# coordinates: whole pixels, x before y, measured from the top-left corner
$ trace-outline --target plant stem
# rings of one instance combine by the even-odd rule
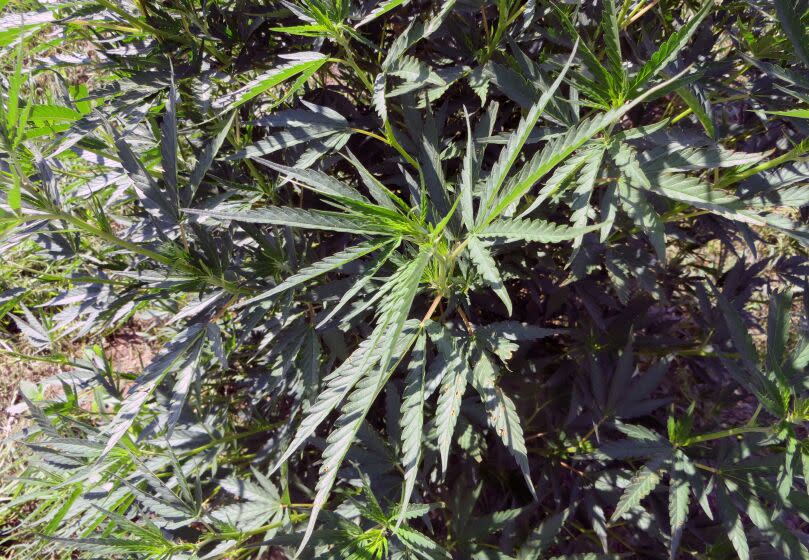
[[[680,445],[687,446],[728,437],[732,437],[749,433],[769,433],[771,428],[750,426],[745,426],[699,435],[688,438]]]

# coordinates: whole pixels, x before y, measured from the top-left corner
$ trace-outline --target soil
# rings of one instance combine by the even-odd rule
[[[20,383],[25,381],[40,385],[48,398],[57,398],[61,389],[56,375],[70,367],[43,360],[33,360],[0,353],[0,441],[17,428],[20,421],[25,415],[25,408],[19,391]],[[116,371],[127,372],[139,372],[151,361],[157,350],[155,342],[145,339],[140,333],[143,329],[143,325],[131,324],[104,339],[102,346],[107,357]],[[77,358],[83,355],[86,344],[76,343],[62,351],[69,358]],[[15,349],[20,347],[12,344]]]

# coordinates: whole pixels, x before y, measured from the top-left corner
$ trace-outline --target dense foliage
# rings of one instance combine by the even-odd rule
[[[0,513],[4,545],[16,558],[251,559],[310,558],[399,559],[809,558],[809,442],[809,337],[805,326],[808,229],[801,208],[809,202],[809,3],[804,0],[599,0],[595,2],[516,0],[278,0],[81,0],[0,2],[3,75],[0,84],[0,319],[6,356],[61,364],[58,392],[27,386],[28,427],[12,436],[18,460],[6,473]],[[119,371],[105,351],[105,342],[125,327],[163,348],[143,367]]]

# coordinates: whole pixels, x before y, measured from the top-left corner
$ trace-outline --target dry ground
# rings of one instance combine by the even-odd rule
[[[0,439],[4,439],[17,428],[21,418],[25,413],[19,391],[20,383],[26,381],[37,384],[48,383],[45,389],[47,396],[58,396],[59,384],[55,377],[59,372],[70,370],[67,366],[43,360],[25,359],[0,353]],[[125,372],[138,372],[151,361],[156,351],[155,343],[144,338],[138,334],[144,325],[130,325],[103,340],[102,346],[106,355],[115,370]],[[77,358],[83,355],[85,344],[77,343],[64,350],[65,354],[70,358]]]

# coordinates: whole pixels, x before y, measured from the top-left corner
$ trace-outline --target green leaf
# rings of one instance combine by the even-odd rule
[[[21,209],[21,178],[15,173],[13,176],[13,182],[10,189],[7,194],[7,202],[12,211],[19,213]]]
[[[342,250],[300,270],[269,290],[240,303],[240,307],[270,298],[275,295],[298,286],[327,273],[338,269],[351,262],[386,246],[391,241],[386,241],[381,243],[367,242]]]
[[[512,314],[512,304],[507,289],[503,283],[496,263],[489,251],[478,238],[473,236],[469,238],[467,249],[471,260],[474,264],[478,272],[484,281],[496,294],[503,303],[509,316]]]
[[[8,89],[6,95],[6,105],[5,110],[6,122],[6,126],[9,136],[25,123],[18,123],[18,116],[20,97],[20,91],[23,80],[22,74],[23,62],[23,56],[25,41],[24,32],[21,31],[19,40],[16,51],[15,62],[12,73],[8,80]]]
[[[589,232],[600,228],[601,224],[584,227],[575,228],[535,219],[499,219],[490,224],[477,236],[483,238],[503,238],[509,240],[520,240],[547,243],[557,243],[575,239]]]
[[[410,0],[386,0],[381,2],[366,16],[354,26],[356,29],[380,17],[386,13],[402,5],[406,5]]]
[[[415,340],[416,324],[412,323],[411,332],[404,332],[404,327],[395,317],[377,326],[374,333],[369,338],[374,348],[380,348],[385,352],[381,357],[382,368],[364,368],[364,375],[356,385],[348,398],[341,408],[340,415],[326,440],[327,445],[323,452],[318,481],[307,527],[298,549],[298,554],[303,551],[314,530],[318,515],[327,501],[341,465],[357,434],[371,406],[387,381],[393,369],[386,367],[391,356],[404,354]],[[413,272],[419,268],[419,261],[412,261],[410,266],[403,267],[408,273],[402,274],[397,286],[391,290],[389,299],[401,299],[398,294],[411,291]],[[386,345],[380,347],[379,343],[383,339],[389,341]]]
[[[632,81],[629,89],[631,95],[638,93],[647,83],[651,79],[664,69],[676,56],[686,44],[697,28],[714,6],[714,0],[708,0],[681,28],[669,37],[640,69]]]
[[[357,278],[349,289],[342,295],[340,300],[318,324],[316,328],[320,328],[329,321],[344,307],[374,278],[381,267],[385,264],[401,243],[401,239],[396,239],[390,246],[387,252],[377,257],[375,261],[368,265],[368,269]]]
[[[368,355],[363,357],[359,370],[367,373],[359,381],[342,409],[334,429],[329,434],[319,474],[315,497],[305,535],[299,547],[299,552],[303,549],[312,533],[319,512],[325,504],[337,476],[337,472],[371,406],[395,367],[391,367],[391,361],[395,355],[404,353],[403,340],[407,349],[414,341],[413,335],[403,334],[403,329],[419,286],[423,272],[432,254],[431,249],[423,249],[415,258],[400,268],[387,283],[384,296],[379,306],[379,317],[374,331],[369,339],[371,347],[380,350],[379,367],[369,370],[367,364],[372,361]]]
[[[419,336],[413,350],[403,393],[400,412],[401,448],[402,465],[404,472],[404,484],[402,492],[400,511],[397,517],[396,526],[400,526],[407,512],[410,499],[415,485],[420,459],[424,420],[425,381],[427,364],[426,345],[426,334],[422,332]]]
[[[572,76],[577,88],[584,91],[594,99],[608,105],[611,100],[609,95],[615,91],[615,79],[608,69],[603,66],[595,54],[580,37],[573,23],[565,12],[555,5],[552,4],[566,32],[580,43],[579,49],[583,63],[593,76],[592,80],[584,77],[583,72]]]
[[[791,44],[796,55],[805,66],[809,69],[809,35],[807,32],[806,25],[802,23],[801,14],[796,9],[799,4],[793,0],[773,0],[778,18],[782,28],[787,36]]]
[[[282,174],[287,178],[296,181],[314,191],[325,195],[360,202],[367,202],[367,198],[360,193],[354,188],[342,182],[323,172],[312,169],[299,169],[282,165],[260,158],[253,158],[262,164]]]
[[[739,313],[730,303],[724,295],[715,288],[714,293],[717,299],[717,304],[723,315],[728,328],[729,333],[735,347],[736,351],[740,353],[740,357],[749,370],[757,371],[758,355],[756,348],[751,337],[750,332]]]
[[[610,71],[614,77],[625,81],[625,70],[622,59],[620,41],[620,31],[615,8],[615,0],[605,0],[602,2],[603,10],[602,28],[604,35],[605,48],[610,67]]]
[[[743,523],[735,507],[728,496],[725,490],[724,484],[719,484],[716,489],[717,504],[721,514],[721,520],[730,541],[740,560],[750,560],[750,554]]]
[[[298,450],[337,406],[341,403],[358,381],[366,375],[378,363],[382,356],[383,348],[376,344],[376,338],[369,337],[363,341],[351,355],[338,367],[323,379],[323,387],[318,394],[314,403],[307,411],[300,423],[290,444],[272,468],[270,474],[274,473],[278,469]]]
[[[348,155],[347,158],[358,171],[363,182],[368,189],[373,199],[380,205],[391,210],[395,210],[397,206],[406,212],[409,212],[410,208],[399,196],[394,193],[374,177],[370,172],[351,151],[347,151]]]
[[[488,353],[484,349],[480,354],[472,374],[472,383],[479,394],[487,413],[489,424],[514,458],[521,471],[534,500],[538,499],[532,482],[522,427],[514,403],[496,384],[497,374]]]
[[[452,13],[456,0],[450,0],[444,2],[439,12],[428,21],[426,23],[419,19],[414,19],[406,29],[395,38],[388,48],[386,56],[381,65],[384,72],[403,56],[407,50],[414,46],[415,44],[431,35],[441,27],[445,19]]]
[[[449,454],[460,410],[463,395],[466,389],[468,378],[470,374],[465,347],[458,347],[453,339],[451,348],[444,348],[443,355],[447,362],[440,387],[434,421],[437,434],[438,446],[442,467],[442,472],[446,472],[449,458]],[[439,350],[443,349],[440,344]]]
[[[193,199],[193,195],[201,184],[206,175],[232,127],[237,113],[233,111],[228,118],[224,119],[217,133],[205,144],[197,158],[197,160],[189,178],[188,185],[192,194],[185,199],[187,205]]]
[[[782,523],[773,519],[772,512],[767,510],[753,495],[745,496],[746,511],[750,520],[776,550],[780,552],[785,558],[809,560],[809,551],[803,543]]]
[[[575,229],[582,229],[587,226],[588,218],[591,209],[590,200],[598,179],[604,153],[604,149],[597,148],[589,152],[589,156],[585,161],[579,174],[573,194],[574,198],[571,208],[571,221]],[[579,247],[584,236],[579,236],[574,239],[573,244],[574,247]],[[607,0],[605,4],[611,4],[613,0]]]
[[[104,434],[108,437],[101,456],[105,456],[127,433],[138,418],[140,412],[146,402],[166,375],[172,371],[179,371],[180,379],[194,368],[206,330],[202,324],[196,324],[189,327],[167,345],[164,349],[147,367],[128,391],[127,395],[114,418],[104,428]]]
[[[771,296],[767,324],[767,346],[766,363],[769,371],[780,373],[786,354],[790,331],[790,318],[792,302],[792,295],[788,292],[776,292]]]
[[[313,52],[302,52],[280,56],[280,58],[291,61],[275,68],[255,78],[242,87],[219,98],[212,103],[213,107],[223,113],[228,112],[240,106],[261,94],[277,86],[287,80],[300,74],[310,76],[315,72],[326,62],[327,58],[324,54]],[[284,98],[290,94],[287,93]]]
[[[474,229],[474,220],[473,195],[479,170],[479,166],[477,160],[474,139],[466,107],[464,107],[464,113],[467,131],[467,137],[466,150],[462,166],[459,197],[460,201],[461,215],[463,222],[466,227],[470,231]]]
[[[63,122],[65,121],[74,122],[82,117],[82,113],[74,109],[67,107],[56,105],[48,105],[36,104],[31,107],[31,111],[29,117],[29,121],[39,123],[43,121],[49,122],[54,121]]]
[[[414,551],[419,558],[424,558],[430,560],[450,560],[451,555],[433,540],[416,530],[405,526],[400,526],[395,530],[395,534],[408,549]]]
[[[479,220],[479,230],[485,229],[488,224],[499,217],[508,208],[519,201],[541,178],[596,135],[610,125],[618,121],[628,112],[648,97],[653,95],[688,72],[684,71],[672,78],[648,90],[629,103],[581,122],[566,133],[550,140],[545,147],[534,155],[509,182],[504,191],[499,197],[494,207],[485,218]]]
[[[687,86],[683,86],[676,90],[677,95],[685,102],[688,107],[694,114],[702,125],[709,137],[716,138],[716,128],[714,124],[713,113],[709,100],[699,97]],[[691,88],[699,87],[695,85]]]
[[[314,210],[305,210],[296,208],[279,206],[280,207],[268,207],[251,210],[184,209],[186,212],[223,221],[232,221],[262,224],[285,225],[299,228],[373,235],[385,235],[389,233],[383,225],[372,224],[365,220],[338,213]]]
[[[385,342],[386,351],[381,361],[381,369],[387,369],[391,360],[397,339],[410,312],[413,301],[418,291],[422,279],[422,275],[432,255],[432,248],[422,248],[416,257],[398,270],[388,282],[387,293],[378,307],[378,325],[382,325],[386,329],[388,325],[392,326],[394,335],[389,337]]]
[[[641,500],[651,493],[660,481],[660,477],[657,471],[657,462],[652,462],[640,468],[630,480],[621,497],[611,517],[611,521],[615,521],[619,519],[626,513],[640,504]]]
[[[168,189],[176,199],[176,204],[179,208],[179,199],[177,195],[178,142],[177,129],[177,111],[178,95],[174,79],[173,69],[172,67],[171,81],[161,124],[161,138],[160,147],[163,172],[163,179]]]
[[[660,261],[666,263],[666,244],[664,224],[652,206],[646,199],[644,194],[638,189],[628,186],[625,181],[619,180],[617,184],[617,193],[623,207],[631,218],[642,230],[648,237]]]
[[[670,473],[669,490],[669,511],[670,523],[673,533],[684,526],[689,511],[690,493],[690,480],[695,474],[695,469],[692,463],[684,453],[677,451],[674,456],[673,467]],[[676,557],[675,552],[671,556]]]
[[[508,174],[516,162],[521,153],[523,148],[545,108],[552,99],[562,82],[572,63],[578,47],[578,40],[574,45],[570,56],[551,87],[543,93],[539,100],[533,105],[526,116],[522,119],[514,132],[510,135],[506,145],[501,151],[497,161],[492,168],[484,184],[481,197],[481,206],[477,220],[478,225],[485,225],[487,213],[498,195],[505,181]],[[495,215],[495,210],[490,213]]]
[[[765,111],[766,113],[771,114],[788,117],[797,118],[809,119],[809,109],[790,109],[792,110],[776,111]]]

